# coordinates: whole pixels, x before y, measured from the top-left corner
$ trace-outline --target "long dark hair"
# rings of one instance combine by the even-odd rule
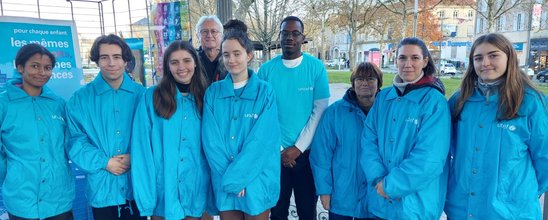
[[[467,70],[461,83],[460,94],[457,100],[453,116],[455,119],[459,119],[465,103],[473,93],[478,79],[478,75],[475,70],[473,56],[476,49],[479,45],[486,43],[490,44],[502,51],[508,57],[506,71],[501,77],[501,83],[499,86],[499,102],[497,120],[507,120],[515,118],[523,101],[525,90],[527,87],[532,89],[538,93],[541,100],[543,100],[541,92],[536,89],[530,79],[519,68],[519,63],[516,51],[514,49],[511,42],[507,38],[500,34],[496,33],[491,33],[479,37],[474,42],[470,51],[469,58],[469,64]]]
[[[203,68],[196,51],[190,43],[186,41],[173,41],[167,48],[163,57],[163,66],[164,74],[158,86],[154,91],[153,98],[154,109],[159,116],[163,118],[168,119],[174,114],[177,108],[175,97],[177,93],[176,82],[169,68],[169,60],[172,53],[179,50],[187,51],[192,57],[196,65],[193,76],[192,76],[189,88],[190,93],[194,96],[196,105],[199,113],[201,115],[203,107],[203,99],[205,91],[207,87],[207,82]]]

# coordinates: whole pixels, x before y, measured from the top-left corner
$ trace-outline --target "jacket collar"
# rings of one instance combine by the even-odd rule
[[[241,95],[240,94],[240,98],[244,99],[255,100],[257,96],[257,93],[259,85],[259,78],[254,74],[252,70],[248,69],[248,72],[249,76],[247,84],[243,89],[244,89]],[[230,74],[227,74],[226,78],[223,80],[218,83],[220,83],[221,93],[220,98],[224,98],[233,97],[235,96],[232,78]]]
[[[103,79],[102,74],[100,71],[99,73],[96,77],[93,82],[94,89],[96,94],[100,95],[108,91],[109,91],[113,90],[111,86]],[[135,91],[135,84],[130,78],[128,74],[124,72],[123,76],[123,80],[119,90],[123,90],[132,93]]]
[[[20,84],[20,81],[13,81],[9,83],[8,82],[6,90],[8,95],[9,100],[11,101],[28,97],[31,97],[17,84]],[[53,92],[53,91],[46,86],[43,86],[42,91],[42,93],[38,96],[36,97],[41,97],[49,99],[56,99],[57,97]]]
[[[388,93],[385,98],[385,100],[391,100],[399,98],[405,99],[418,104],[425,94],[434,88],[423,87],[421,88],[414,89],[408,92],[404,95],[400,96],[398,92],[396,87],[393,86],[386,89],[389,89]],[[436,90],[432,91],[435,92],[439,92]]]

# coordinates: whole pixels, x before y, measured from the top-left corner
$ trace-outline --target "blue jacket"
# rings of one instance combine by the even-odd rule
[[[445,199],[447,179],[447,171],[446,160],[448,156],[450,132],[450,115],[447,102],[443,94],[431,87],[424,87],[413,90],[402,96],[398,96],[395,86],[382,90],[377,96],[366,120],[365,127],[362,137],[362,145],[361,165],[366,176],[369,187],[368,194],[368,208],[375,216],[386,219],[439,219],[442,212]],[[374,187],[379,181],[383,181],[384,191],[391,199],[385,199],[377,194]]]
[[[220,211],[239,210],[251,215],[257,215],[274,206],[279,198],[280,184],[280,136],[275,99],[272,88],[265,82],[261,80],[251,72],[249,79],[240,96],[235,95],[232,78],[229,74],[224,80],[212,84],[206,91],[202,130],[202,140],[207,159],[211,168],[212,183],[217,207]],[[237,197],[238,193],[244,189],[246,190],[245,197]]]
[[[72,161],[81,169],[86,172],[87,188],[87,198],[92,206],[97,208],[125,204],[126,200],[133,200],[129,171],[117,176],[106,170],[109,159],[114,156],[129,153],[131,129],[134,113],[138,101],[144,91],[143,87],[131,80],[128,75],[124,73],[124,78],[120,88],[116,90],[112,89],[99,72],[94,80],[74,93],[67,104],[67,120],[70,133],[69,154]]]
[[[510,120],[496,121],[498,106],[498,95],[489,96],[489,101],[476,90],[465,104],[459,120],[453,121],[454,136],[451,149],[452,155],[452,160],[449,178],[447,199],[445,211],[450,219],[464,219],[470,216],[476,219],[541,219],[542,215],[538,197],[548,189],[548,137],[546,133],[548,129],[546,98],[543,104],[539,95],[527,88],[517,117]],[[450,100],[450,105],[454,106],[459,93],[456,93]]]
[[[370,218],[375,217],[367,211],[366,197],[367,187],[365,176],[359,164],[361,149],[360,145],[362,133],[366,116],[357,103],[355,92],[350,89],[346,92],[344,97],[327,108],[322,117],[316,131],[311,147],[310,158],[310,162],[315,182],[316,190],[316,194],[321,195],[331,195],[331,207],[329,211],[341,215],[359,218]]]
[[[44,86],[41,95],[34,97],[30,96],[22,89],[9,83],[4,93],[0,94],[0,174],[0,183],[2,187],[2,195],[4,204],[8,212],[19,217],[30,218],[45,218],[57,215],[71,210],[74,198],[74,178],[70,169],[66,152],[67,133],[65,118],[65,101],[58,97],[49,89]]]
[[[174,114],[167,120],[157,115],[153,103],[153,94],[156,87],[151,87],[146,92],[138,105],[133,123],[133,131],[136,135],[132,136],[131,151],[132,167],[131,171],[135,200],[142,216],[163,216],[167,219],[183,219],[188,216],[201,217],[205,209],[210,180],[208,167],[201,147],[201,117],[195,104],[194,95],[183,96],[178,91],[176,95],[177,108]]]

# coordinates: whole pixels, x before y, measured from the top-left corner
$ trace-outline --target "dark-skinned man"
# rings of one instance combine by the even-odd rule
[[[310,151],[309,147],[322,114],[328,105],[328,100],[330,95],[326,71],[322,62],[312,56],[301,51],[301,46],[305,39],[303,22],[296,16],[288,16],[281,21],[280,42],[282,49],[282,55],[274,58],[261,66],[258,73],[259,77],[272,84],[276,94],[280,126],[282,134],[281,160],[281,193],[277,204],[271,211],[271,220],[287,219],[290,200],[292,192],[294,193],[298,217],[302,220],[309,220],[316,219],[316,208],[317,198],[309,158]]]

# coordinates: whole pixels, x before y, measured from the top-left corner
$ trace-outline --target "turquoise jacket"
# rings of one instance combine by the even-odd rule
[[[129,153],[130,145],[131,127],[136,106],[144,90],[142,86],[132,81],[126,73],[120,88],[116,90],[112,89],[99,72],[94,80],[74,93],[67,104],[67,120],[70,133],[69,154],[71,159],[78,167],[86,173],[87,189],[86,194],[91,206],[97,208],[125,204],[127,200],[133,199],[129,172],[117,176],[106,170],[109,159],[114,156]]]
[[[133,133],[139,135],[133,135],[131,143],[131,153],[132,167],[131,171],[135,200],[142,216],[164,216],[167,220],[174,219],[183,219],[188,216],[201,217],[206,207],[206,200],[210,182],[209,171],[201,144],[201,117],[196,106],[194,96],[190,95],[184,96],[177,92],[176,98],[177,104],[177,109],[169,119],[165,119],[157,115],[153,103],[153,94],[156,87],[151,87],[146,92],[138,105],[133,123]]]
[[[0,183],[2,187],[2,196],[5,207],[10,214],[25,218],[45,218],[54,216],[71,210],[74,198],[74,178],[68,162],[66,151],[67,134],[65,118],[65,102],[45,86],[41,95],[34,97],[30,96],[22,89],[12,84],[8,84],[5,92],[0,95]]]
[[[330,209],[329,211],[340,215],[349,216],[357,218],[373,218],[374,216],[368,213],[366,201],[367,186],[365,176],[359,164],[361,149],[361,134],[363,130],[366,116],[357,103],[355,92],[349,89],[343,98],[329,106],[323,114],[315,134],[311,147],[310,158],[310,162],[313,173],[316,190],[316,194],[321,195],[331,195]]]
[[[516,119],[498,121],[496,117],[498,108],[498,95],[490,96],[488,100],[476,90],[464,105],[460,119],[453,122],[454,136],[451,149],[452,155],[452,160],[449,178],[447,201],[444,209],[450,219],[463,219],[471,217],[478,219],[541,219],[542,215],[538,197],[548,190],[548,120],[548,111],[545,98],[544,103],[538,94],[527,88]],[[456,93],[450,100],[450,105],[454,106],[459,93]]]
[[[212,84],[206,91],[202,130],[202,139],[206,156],[210,166],[213,188],[217,207],[220,211],[239,210],[251,215],[257,215],[274,206],[279,198],[280,184],[280,136],[275,99],[272,88],[265,82],[261,80],[254,74],[250,72],[249,80],[239,96],[235,94],[232,78],[229,74],[225,79]],[[237,197],[238,192],[245,190],[245,197]]]
[[[447,179],[447,162],[450,140],[450,115],[447,102],[443,94],[431,87],[425,87],[413,90],[402,96],[398,95],[394,86],[382,90],[377,96],[366,120],[365,127],[362,137],[362,147],[361,164],[370,187],[367,194],[369,211],[378,217],[386,219],[440,219],[445,200]],[[378,195],[374,187],[379,181],[383,181],[384,190],[390,199],[386,199]]]

